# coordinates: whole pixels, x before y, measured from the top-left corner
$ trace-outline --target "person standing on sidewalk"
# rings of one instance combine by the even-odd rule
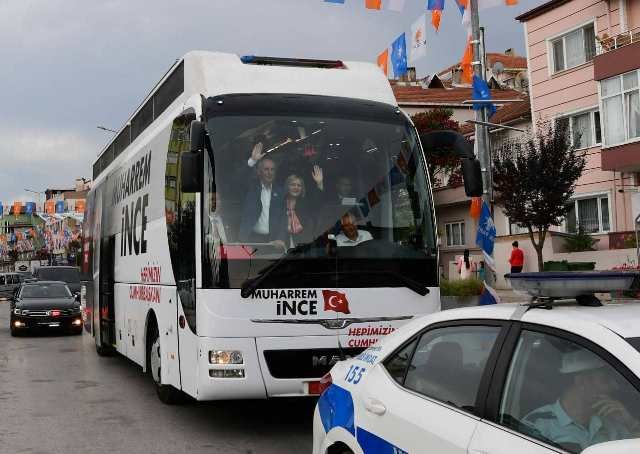
[[[517,240],[512,243],[512,247],[513,247],[509,261],[511,268],[511,273],[518,273],[522,272],[523,267],[524,263],[524,254],[522,250],[518,247],[519,245]]]

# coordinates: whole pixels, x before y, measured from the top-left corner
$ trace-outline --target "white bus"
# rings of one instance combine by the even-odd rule
[[[171,68],[95,162],[84,228],[83,271],[85,278],[82,300],[86,330],[94,336],[98,354],[120,353],[141,366],[152,378],[162,401],[175,402],[185,393],[199,400],[253,398],[317,394],[320,378],[342,357],[355,355],[414,316],[439,310],[438,257],[433,202],[424,158],[414,126],[398,107],[387,79],[375,65],[366,63],[250,57],[208,52],[190,52]]]

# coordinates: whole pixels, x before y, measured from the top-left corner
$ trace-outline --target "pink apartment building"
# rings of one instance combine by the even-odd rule
[[[640,184],[640,0],[551,0],[515,18],[523,23],[526,43],[533,119],[566,120],[569,124],[574,144],[587,154],[587,166],[577,186],[572,210],[557,234],[553,235],[545,249],[545,260],[596,260],[598,269],[606,269],[619,264],[636,260],[633,236],[636,226],[635,218],[640,214],[640,196],[637,192]],[[562,232],[574,232],[579,226],[598,240],[598,252],[563,254]],[[534,264],[534,255],[532,248],[530,264]]]

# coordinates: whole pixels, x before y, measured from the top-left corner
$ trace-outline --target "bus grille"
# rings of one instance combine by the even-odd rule
[[[345,359],[355,356],[362,352],[365,348],[342,348],[342,356],[340,349],[307,349],[285,350],[265,350],[264,355],[267,366],[272,377],[280,379],[287,379],[298,378],[303,379],[320,378],[328,372],[337,361],[341,360],[343,354]]]

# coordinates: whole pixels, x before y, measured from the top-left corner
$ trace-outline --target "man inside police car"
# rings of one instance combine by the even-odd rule
[[[543,437],[557,445],[572,451],[576,450],[581,451],[594,444],[640,436],[640,421],[628,411],[624,404],[612,397],[617,388],[617,373],[607,364],[593,353],[581,349],[564,354],[560,372],[570,378],[570,383],[556,402],[541,407],[529,413],[524,419],[525,425],[531,426]]]

